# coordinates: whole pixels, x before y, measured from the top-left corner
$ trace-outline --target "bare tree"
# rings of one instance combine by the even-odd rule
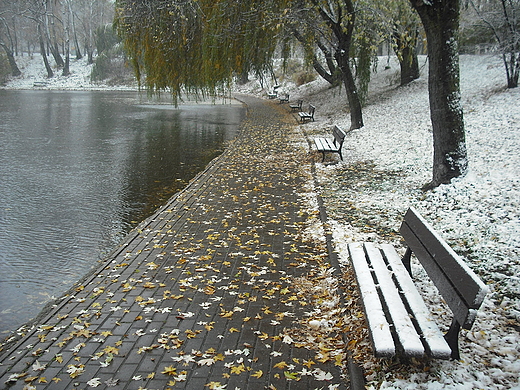
[[[9,9],[5,9],[3,4],[1,9],[0,7],[0,45],[4,50],[8,59],[11,70],[11,74],[16,77],[22,74],[18,67],[13,53],[16,47],[14,34],[12,32],[14,29],[15,24],[8,21],[9,16],[12,16],[12,12],[9,11]],[[11,19],[12,22],[15,19]]]
[[[518,87],[518,83],[520,72],[520,1],[516,0],[499,0],[481,1],[469,0],[469,2],[479,18],[491,32],[496,42],[505,67],[507,80],[507,88],[513,88]]]

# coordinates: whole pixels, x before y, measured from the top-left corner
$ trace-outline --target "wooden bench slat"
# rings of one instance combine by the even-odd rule
[[[314,140],[318,151],[323,152],[321,151],[330,152],[335,152],[339,150],[338,146],[333,143],[333,141],[325,138],[315,138]]]
[[[365,257],[365,253],[360,243],[350,243],[348,247],[359,288],[364,303],[365,313],[375,351],[376,357],[391,357],[395,355],[395,346],[388,322],[387,321],[378,295],[377,290]]]
[[[444,241],[433,229],[414,209],[410,208],[406,214],[401,229],[401,234],[445,299],[456,318],[463,328],[470,329],[475,319],[476,311],[480,306],[488,290],[482,281],[476,275]]]
[[[382,293],[382,298],[386,303],[387,309],[390,316],[405,356],[409,356],[420,357],[425,355],[425,349],[410,318],[407,310],[392,279],[381,253],[372,243],[364,243],[365,249],[370,261]]]
[[[421,247],[426,251],[426,255],[442,268],[451,270],[444,275],[454,284],[460,286],[462,296],[470,308],[478,308],[482,301],[483,297],[479,299],[479,292],[487,287],[485,286],[475,274],[445,242],[442,238],[438,236],[431,226],[411,207],[405,215],[404,223],[410,227],[414,234],[421,243]],[[428,249],[424,249],[423,242],[428,242]]]
[[[423,262],[422,265],[428,275],[432,280],[437,288],[452,311],[454,316],[461,325],[462,327],[466,328],[470,327],[474,319],[470,317],[470,308],[460,299],[456,288],[450,283],[448,279],[439,276],[442,272],[434,262]],[[423,259],[429,256],[429,254],[422,246],[408,226],[401,226],[401,233],[405,238],[408,245],[413,248],[414,254],[419,258]]]
[[[426,306],[414,283],[402,262],[400,257],[393,246],[389,244],[382,244],[381,249],[398,284],[407,300],[408,305],[413,313],[418,326],[429,349],[429,353],[433,358],[449,359],[451,355],[451,349],[445,339],[443,334],[433,319],[430,312]]]

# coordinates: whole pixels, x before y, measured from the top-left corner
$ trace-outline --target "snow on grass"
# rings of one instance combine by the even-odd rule
[[[18,66],[22,72],[21,76],[9,80],[3,88],[6,89],[41,89],[64,90],[137,90],[137,84],[130,86],[111,86],[101,83],[92,83],[90,77],[94,64],[88,64],[86,56],[79,60],[71,58],[69,67],[71,75],[67,76],[62,76],[62,70],[53,66],[53,61],[50,60],[53,67],[54,77],[48,78],[41,55],[37,53],[30,56],[28,55],[20,56],[16,58]]]
[[[396,364],[390,370],[383,361],[368,359],[364,365],[371,388],[394,389],[520,389],[520,346],[518,342],[520,327],[520,141],[520,89],[505,90],[505,72],[500,61],[490,56],[461,56],[461,84],[470,171],[466,176],[426,193],[419,189],[431,179],[433,144],[429,111],[426,66],[421,78],[404,87],[389,84],[398,68],[394,61],[390,70],[380,69],[374,76],[369,102],[363,111],[365,126],[348,134],[344,146],[345,161],[341,162],[337,156],[328,156],[324,164],[317,155],[316,161],[320,191],[328,211],[341,261],[347,267],[349,259],[343,242],[366,240],[393,243],[400,247],[400,239],[396,233],[407,207],[414,206],[479,275],[491,289],[471,330],[460,332],[461,361],[430,361],[426,370],[423,364]],[[339,97],[346,106],[345,97],[336,91],[327,89],[322,81],[315,81],[323,87],[319,92],[306,96],[306,101],[316,105],[316,122],[302,126],[309,136],[330,133],[333,124],[349,129],[349,114],[338,108]],[[416,282],[444,329],[449,325],[449,318],[435,289],[419,274]]]

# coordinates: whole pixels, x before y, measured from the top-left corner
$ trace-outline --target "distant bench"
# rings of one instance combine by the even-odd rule
[[[33,83],[33,87],[45,87],[47,86],[47,82],[43,81],[36,81]]]
[[[303,100],[299,99],[301,100],[297,100],[297,102],[289,105],[292,111],[298,111],[298,112],[302,110],[302,108]]]
[[[369,243],[353,243],[348,245],[350,256],[358,284],[376,357],[390,357],[397,355],[408,357],[420,357],[427,356],[443,359],[460,359],[458,336],[461,328],[470,329],[487,292],[487,288],[479,278],[414,209],[410,207],[405,216],[400,231],[408,247],[402,260],[391,244],[381,245],[380,249]],[[453,317],[450,329],[444,336],[432,318],[411,278],[410,258],[412,253],[418,259],[437,288],[452,312]]]
[[[309,110],[306,112],[299,112],[298,114],[300,118],[300,121],[303,122],[310,120],[314,121],[315,108],[313,105],[309,105]]]
[[[279,98],[279,102],[282,104],[283,103],[288,103],[289,101],[289,99],[290,95],[286,93],[285,92],[284,96],[280,96]]]
[[[341,160],[343,160],[342,153],[342,148],[346,134],[339,126],[335,126],[333,130],[333,139],[325,138],[315,138],[314,140],[317,150],[323,154],[322,163],[325,159],[325,152],[338,153]]]

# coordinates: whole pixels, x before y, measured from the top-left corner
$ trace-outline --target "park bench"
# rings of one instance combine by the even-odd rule
[[[391,357],[396,355],[408,357],[421,357],[426,356],[442,359],[460,359],[458,336],[461,328],[470,329],[475,321],[476,314],[487,292],[487,288],[479,278],[414,209],[410,208],[405,215],[400,231],[408,247],[404,257],[400,258],[393,246],[388,244],[378,247],[370,243],[353,243],[348,245],[350,256],[357,280],[376,357]],[[412,252],[419,261],[449,307],[453,315],[451,325],[447,333],[443,335],[428,310],[411,277],[411,268],[410,261]]]
[[[289,97],[290,95],[286,93],[283,97],[279,97],[279,101],[281,104],[284,103],[288,103],[289,101]]]
[[[268,98],[271,99],[276,99],[278,96],[278,89],[279,89],[281,85],[275,85],[272,92],[268,92]]]
[[[315,108],[313,105],[309,105],[309,110],[306,112],[299,112],[298,114],[300,118],[300,121],[303,122],[310,120],[314,121],[314,118]]]
[[[290,107],[292,111],[296,111],[300,112],[302,109],[303,100],[299,99],[301,100],[297,100],[296,104],[290,104],[289,107]]]
[[[47,82],[45,81],[36,81],[33,83],[33,87],[42,88],[47,86]]]
[[[323,154],[322,163],[325,159],[325,152],[338,153],[341,160],[343,160],[342,153],[342,148],[346,134],[340,127],[336,125],[333,130],[333,137],[332,139],[320,137],[314,139],[315,144],[318,151]]]

